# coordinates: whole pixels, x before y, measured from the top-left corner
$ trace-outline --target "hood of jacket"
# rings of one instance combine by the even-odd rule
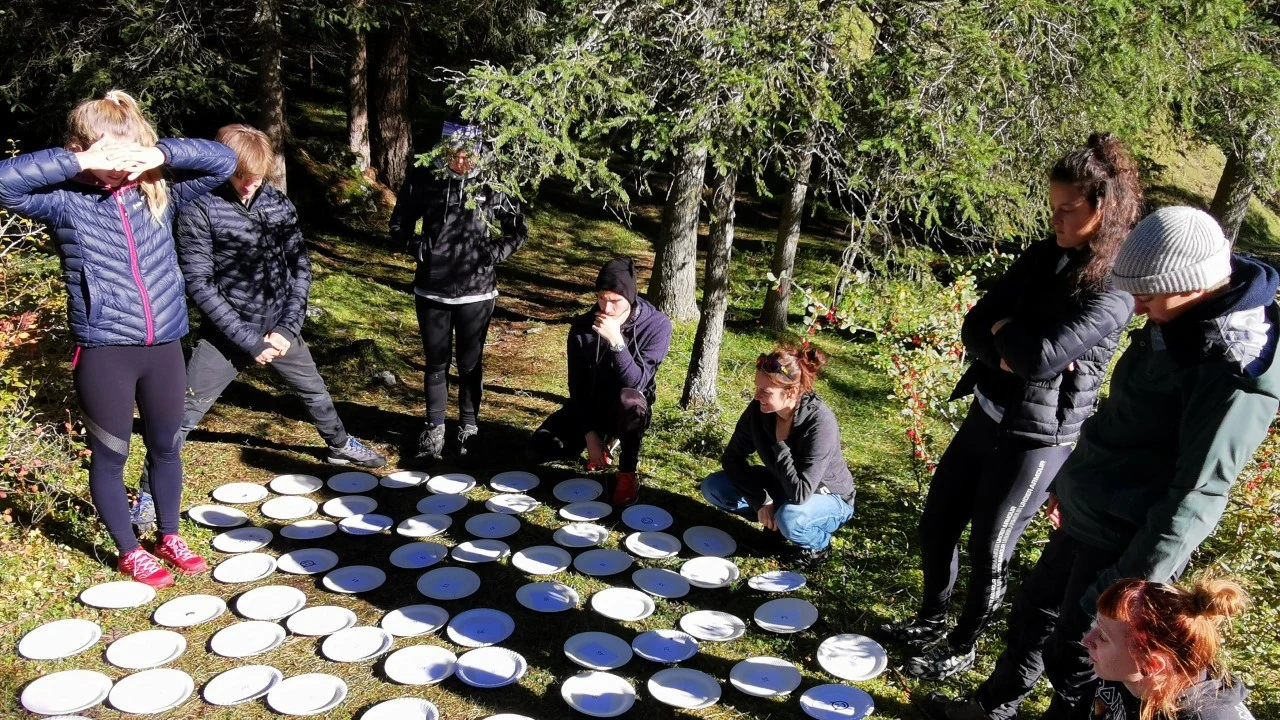
[[[1239,366],[1242,372],[1251,377],[1259,377],[1270,367],[1275,355],[1278,333],[1273,308],[1280,283],[1280,272],[1271,266],[1241,255],[1232,257],[1232,275],[1226,289],[1200,303],[1170,322],[1155,326],[1152,336],[1167,349],[1177,364],[1184,367],[1211,362],[1227,361]]]

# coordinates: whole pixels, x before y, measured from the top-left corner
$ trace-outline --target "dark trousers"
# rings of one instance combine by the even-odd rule
[[[123,468],[128,456],[136,400],[143,428],[143,438],[152,465],[158,529],[162,535],[178,533],[182,478],[180,429],[185,378],[181,345],[176,341],[161,345],[86,348],[81,351],[74,371],[74,381],[87,432],[87,443],[91,452],[89,479],[92,501],[122,556],[139,547],[131,523],[129,506],[123,478]]]
[[[644,434],[650,425],[651,413],[647,400],[639,390],[625,388],[616,393],[603,393],[593,398],[590,413],[591,429],[601,436],[617,438],[620,442],[618,468],[619,472],[635,472],[638,467],[638,458]],[[549,416],[535,432],[530,441],[529,454],[536,463],[579,456],[586,447],[585,433],[581,432],[573,409],[565,405]]]
[[[459,424],[475,424],[481,400],[483,379],[483,351],[495,303],[494,299],[457,305],[442,303],[415,295],[415,305],[426,362],[425,392],[427,421],[436,425],[444,423],[447,403],[447,373],[453,351],[453,344],[456,336],[456,360],[459,385],[458,392]]]
[[[932,480],[919,528],[920,532],[924,586],[920,618],[944,620],[959,570],[959,542],[966,525],[970,528],[968,548],[970,579],[965,605],[948,639],[952,647],[963,652],[972,648],[1006,594],[1008,566],[1021,535],[1047,498],[1047,488],[1071,451],[1070,446],[1046,446],[1011,437],[976,402],[938,464]]]

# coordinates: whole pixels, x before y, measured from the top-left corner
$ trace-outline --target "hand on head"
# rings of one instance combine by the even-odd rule
[[[142,174],[149,170],[163,165],[165,161],[164,153],[158,148],[153,146],[144,146],[133,140],[127,140],[118,136],[105,135],[89,146],[87,150],[77,153],[77,159],[82,169],[91,171],[106,183],[116,186],[122,182],[135,180]]]

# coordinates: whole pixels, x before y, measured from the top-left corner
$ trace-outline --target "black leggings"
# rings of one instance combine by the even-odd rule
[[[644,434],[650,423],[651,417],[649,406],[643,394],[639,390],[625,388],[615,393],[600,393],[592,398],[591,427],[603,440],[606,436],[617,438],[620,443],[618,466],[619,472],[635,472],[638,467],[638,458]],[[531,437],[529,448],[530,457],[536,462],[575,457],[581,454],[586,446],[585,434],[577,426],[577,417],[572,408],[566,405],[547,418]]]
[[[459,385],[458,394],[459,424],[475,424],[481,399],[483,378],[482,356],[488,329],[495,305],[494,299],[455,305],[442,303],[415,295],[416,309],[426,362],[425,390],[427,421],[432,424],[444,424],[448,395],[446,377],[452,353],[452,343],[456,334],[456,354]]]
[[[161,535],[178,533],[182,477],[180,432],[186,379],[183,355],[180,343],[176,341],[156,346],[115,346],[82,349],[76,365],[74,379],[91,452],[89,479],[91,498],[122,556],[139,545],[131,524],[129,507],[122,471],[129,452],[135,400],[141,417],[144,443],[150,459],[152,491],[156,505],[158,529]]]

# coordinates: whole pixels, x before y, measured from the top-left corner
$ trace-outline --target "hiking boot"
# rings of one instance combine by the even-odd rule
[[[154,501],[150,493],[140,492],[131,506],[130,511],[131,523],[140,535],[148,534],[154,531],[156,526],[156,513]]]
[[[118,567],[119,572],[130,577],[134,580],[158,589],[172,585],[174,581],[173,575],[161,566],[157,558],[139,547],[119,558]]]
[[[420,461],[425,460],[442,460],[445,440],[445,424],[433,424],[427,423],[418,439],[417,446],[416,459]]]
[[[955,674],[972,668],[975,662],[975,649],[971,647],[965,652],[952,647],[949,642],[942,642],[920,656],[910,658],[906,665],[906,672],[916,678],[942,680]]]
[[[939,692],[934,692],[913,701],[926,719],[930,720],[990,720],[990,717],[977,702],[970,700],[953,700]]]
[[[925,619],[914,616],[908,620],[885,624],[880,627],[880,634],[898,642],[918,644],[931,644],[942,640],[946,634],[946,619]]]
[[[626,507],[635,503],[638,499],[639,481],[635,472],[618,472],[615,477],[615,481],[610,503],[616,508]]]
[[[468,454],[467,442],[478,435],[479,430],[477,425],[473,424],[465,424],[458,429],[456,438],[458,454],[463,457]]]
[[[791,564],[800,569],[805,570],[811,569],[828,559],[831,553],[830,546],[818,549],[803,547],[797,547],[793,552],[793,558]]]
[[[193,552],[179,535],[171,534],[163,537],[155,549],[157,556],[174,566],[182,575],[195,575],[207,570],[207,565],[204,559]]]
[[[387,462],[385,457],[353,437],[349,436],[345,444],[340,447],[329,446],[329,454],[327,458],[328,463],[338,465],[345,465],[352,464],[368,468],[376,468],[383,467]]]

